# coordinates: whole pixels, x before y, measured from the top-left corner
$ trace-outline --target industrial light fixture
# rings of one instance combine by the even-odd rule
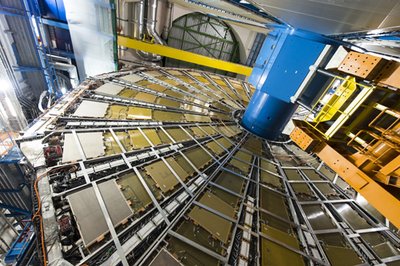
[[[9,89],[10,88],[10,84],[8,80],[2,79],[0,79],[0,91],[5,91]]]

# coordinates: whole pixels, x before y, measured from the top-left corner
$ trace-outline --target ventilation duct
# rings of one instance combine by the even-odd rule
[[[146,24],[147,34],[158,44],[165,45],[165,43],[161,37],[160,37],[156,31],[155,27],[156,27],[157,18],[158,0],[147,0],[147,19]]]
[[[135,18],[138,18],[135,22],[134,38],[141,40],[147,35],[154,39],[156,43],[160,44],[165,45],[165,44],[161,38],[157,33],[155,29],[157,10],[157,1],[149,1],[146,6],[145,0],[142,0],[135,4]],[[161,56],[155,54],[151,54],[137,49],[137,54],[142,60],[149,61],[161,61]],[[147,15],[145,19],[146,10],[147,5]],[[147,20],[146,26],[144,22],[146,18],[146,22]]]

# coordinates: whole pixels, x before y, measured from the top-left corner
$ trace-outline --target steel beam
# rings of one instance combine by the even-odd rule
[[[51,19],[41,18],[42,23],[47,25],[63,29],[68,30],[69,30],[69,28],[68,23],[61,22],[57,21]]]
[[[152,53],[171,58],[213,68],[247,76],[251,76],[252,68],[238,64],[225,61],[205,56],[162,45],[149,43],[137,40],[122,36],[118,36],[118,45],[134,49]]]
[[[318,144],[312,148],[312,151],[328,166],[333,170],[354,189],[359,193],[374,207],[394,224],[398,228],[400,228],[400,217],[398,214],[398,210],[400,210],[400,201],[356,166],[340,153],[321,139],[317,139],[313,134],[312,138],[316,140]],[[295,143],[300,143],[299,136],[310,136],[308,129],[297,125],[290,136]]]
[[[324,144],[322,149],[317,152],[318,157],[322,160],[332,169],[336,172],[353,188],[358,192],[373,206],[394,224],[398,228],[400,228],[400,217],[398,214],[398,210],[400,210],[400,201],[367,175],[349,161],[342,155],[327,144]]]
[[[27,215],[31,215],[31,212],[27,210],[26,210],[13,206],[2,203],[0,203],[0,208],[9,210],[13,215],[11,216]]]

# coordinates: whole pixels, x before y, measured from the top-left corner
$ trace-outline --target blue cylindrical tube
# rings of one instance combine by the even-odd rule
[[[283,101],[266,93],[256,89],[242,118],[241,125],[249,131],[263,138],[272,140],[277,138],[279,136],[296,109],[297,105]]]

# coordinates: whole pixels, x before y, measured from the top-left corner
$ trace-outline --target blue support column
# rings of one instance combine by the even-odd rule
[[[297,106],[291,103],[287,103],[260,90],[256,90],[250,102],[241,123],[246,129],[255,134],[266,139],[274,139],[278,137],[293,114]]]
[[[30,26],[31,26],[32,39],[37,49],[36,54],[41,65],[41,68],[43,72],[44,78],[47,84],[47,90],[52,94],[57,92],[58,86],[58,82],[56,72],[54,67],[49,61],[47,55],[49,52],[48,46],[45,46],[45,42],[39,43],[36,35],[37,33],[40,40],[47,40],[46,36],[42,30],[41,23],[40,9],[39,7],[38,0],[23,0],[24,5],[25,9],[25,14]]]
[[[248,80],[257,88],[243,116],[241,123],[247,130],[261,137],[268,139],[274,139],[278,137],[297,108],[297,105],[291,102],[291,97],[295,95],[309,71],[309,67],[314,64],[317,59],[320,55],[329,39],[325,37],[304,31],[300,31],[289,28],[281,28],[273,31],[268,35],[261,49],[251,76]]]

